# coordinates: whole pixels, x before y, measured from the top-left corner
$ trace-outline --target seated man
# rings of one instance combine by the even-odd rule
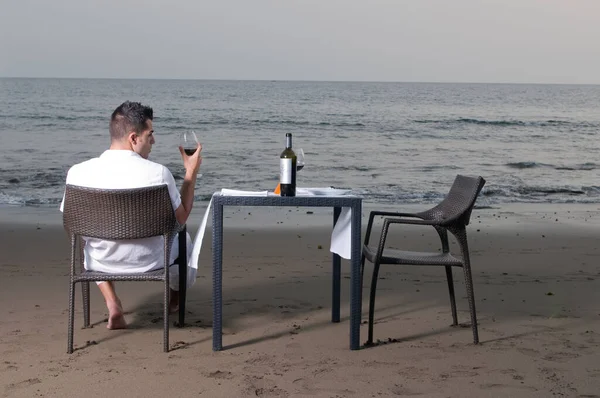
[[[202,161],[200,154],[202,148],[200,144],[194,154],[190,156],[186,155],[182,147],[179,148],[185,169],[185,177],[180,191],[178,193],[172,173],[164,166],[147,159],[155,142],[153,126],[153,109],[136,102],[127,101],[117,107],[112,114],[109,128],[111,140],[110,148],[98,157],[75,165],[70,168],[66,180],[67,184],[104,189],[126,189],[167,184],[176,218],[181,225],[185,224],[192,209],[194,198],[194,190],[200,165]],[[84,256],[84,265],[87,270],[111,273],[146,272],[163,267],[164,250],[161,236],[127,241],[107,241],[85,237]],[[109,312],[108,329],[121,329],[127,326],[123,313],[123,309],[112,282],[98,282]],[[174,239],[171,253],[170,282],[171,294],[169,308],[171,312],[177,311],[179,302],[178,292],[179,288],[178,267],[174,264],[178,254],[178,239]],[[188,234],[188,253],[191,253],[191,240]]]

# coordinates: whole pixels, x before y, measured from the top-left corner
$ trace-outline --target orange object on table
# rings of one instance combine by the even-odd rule
[[[275,194],[280,194],[281,192],[280,188],[280,184],[278,184],[274,191]]]

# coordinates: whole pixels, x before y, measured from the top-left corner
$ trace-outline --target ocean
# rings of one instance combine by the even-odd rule
[[[165,80],[62,79],[0,78],[0,205],[27,206],[56,206],[61,200],[67,171],[71,165],[99,155],[109,146],[108,124],[111,112],[125,100],[139,101],[154,108],[155,145],[149,159],[166,165],[180,183],[184,173],[178,149],[180,132],[194,129],[203,145],[203,162],[196,192],[196,201],[208,201],[212,193],[222,188],[257,190],[272,189],[278,184],[279,156],[285,144],[285,133],[292,132],[294,148],[303,148],[307,165],[298,175],[298,186],[348,188],[369,203],[396,204],[436,203],[446,194],[456,174],[481,175],[488,181],[476,205],[487,206],[505,203],[600,203],[599,149],[600,119],[600,85],[564,85],[321,82]]]

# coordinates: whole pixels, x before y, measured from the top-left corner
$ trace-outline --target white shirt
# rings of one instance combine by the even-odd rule
[[[66,184],[103,189],[127,189],[167,184],[174,212],[181,204],[181,198],[173,177],[170,171],[164,166],[143,158],[133,151],[127,150],[107,150],[99,157],[72,166],[67,175]],[[84,249],[85,263],[85,269],[94,271],[131,273],[151,271],[163,267],[164,249],[163,237],[159,236],[149,238],[130,240],[110,241],[91,238],[84,238],[86,242]],[[176,238],[171,249],[169,264],[173,264],[178,255],[178,246]],[[60,209],[63,210],[64,198]]]

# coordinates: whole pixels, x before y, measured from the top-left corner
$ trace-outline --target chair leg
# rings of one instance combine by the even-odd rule
[[[446,273],[449,292],[450,298],[452,315],[453,321],[452,326],[456,326],[458,325],[457,318],[457,313],[455,295],[452,270],[451,266],[446,266],[445,269],[446,269]]]
[[[82,282],[82,292],[83,304],[84,324],[84,328],[89,328],[90,326],[90,299],[89,282]]]
[[[474,293],[471,271],[469,263],[467,259],[464,269],[465,282],[466,286],[471,318],[471,322],[472,328],[474,345],[479,343],[477,320],[475,304]]]
[[[69,294],[69,309],[68,332],[68,340],[67,353],[73,353],[73,345],[74,323],[74,311],[75,289],[75,283],[71,281],[70,285]]]
[[[374,263],[374,266],[371,283],[370,297],[369,306],[369,313],[368,334],[367,345],[373,344],[373,331],[374,317],[375,297],[378,278],[378,274],[380,263]]]
[[[169,282],[168,277],[165,282],[164,289],[163,317],[164,321],[164,343],[163,352],[169,352]]]
[[[464,264],[463,268],[466,288],[469,305],[474,345],[479,343],[478,329],[476,313],[472,275],[470,265],[470,259],[466,233],[466,231],[462,230],[455,234],[457,237],[460,244],[463,257]]]

